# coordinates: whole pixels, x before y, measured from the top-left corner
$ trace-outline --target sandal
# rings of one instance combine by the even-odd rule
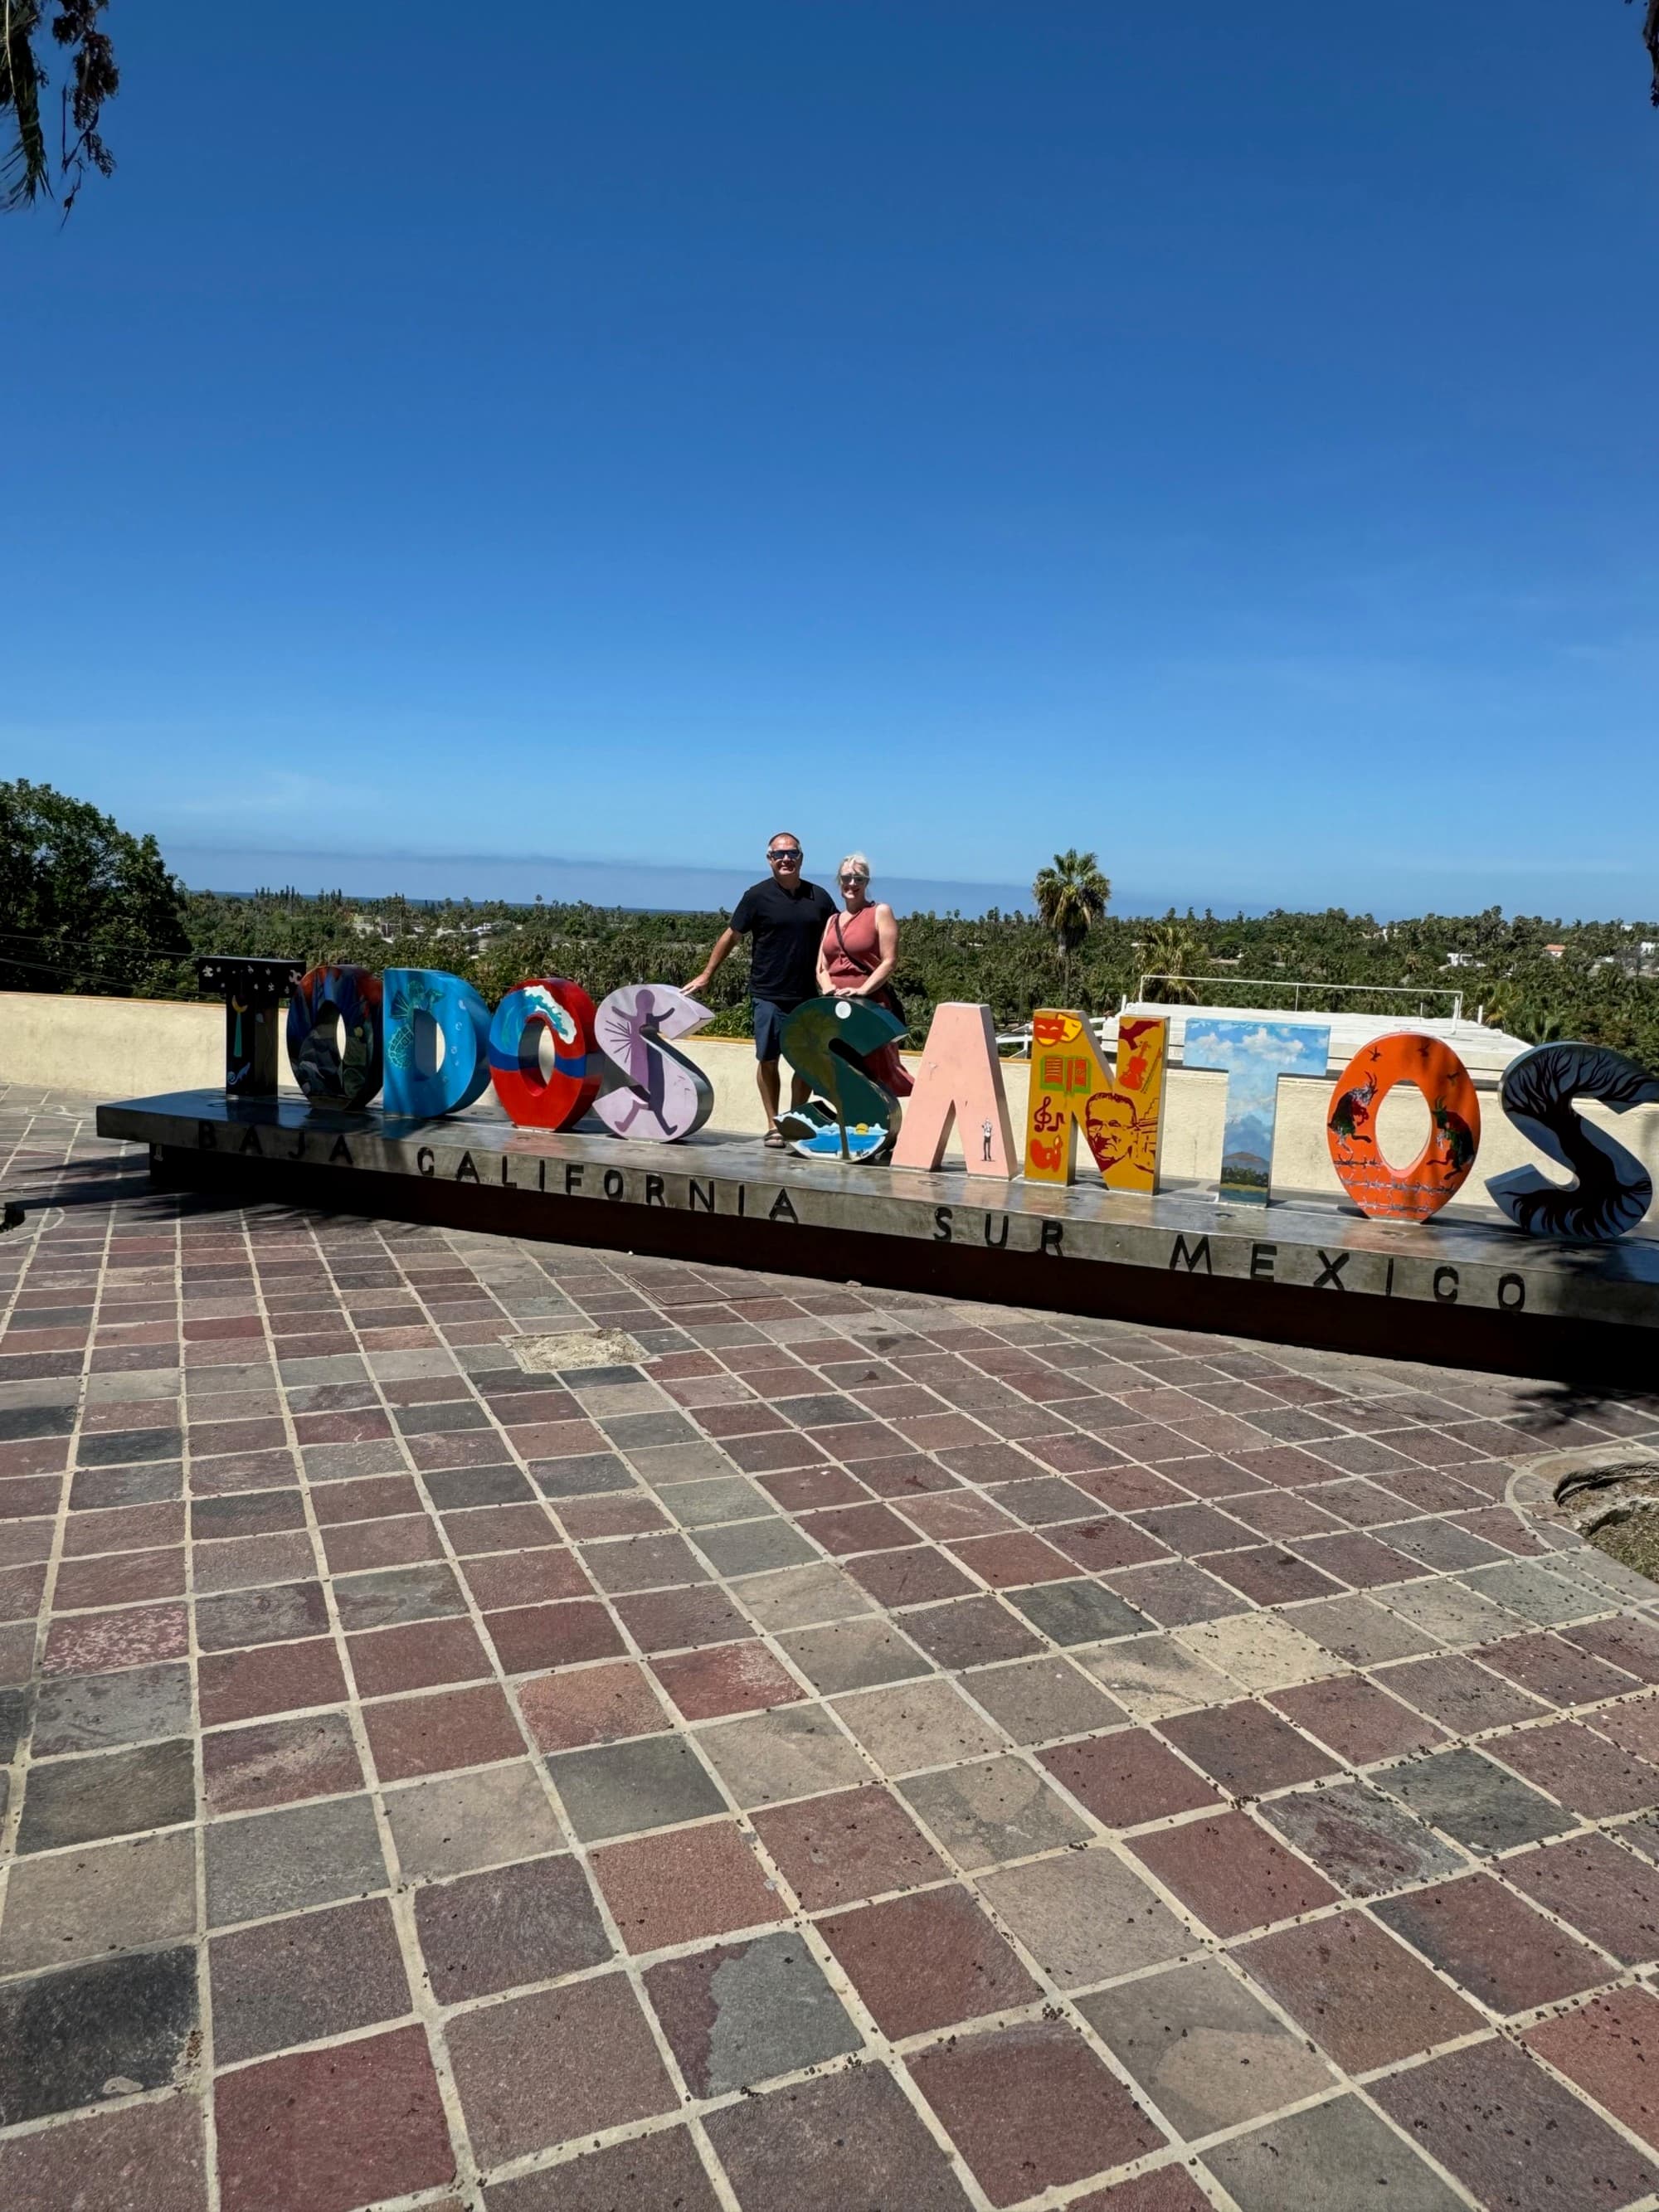
[[[764,1148],[774,1150],[788,1149],[788,1140],[779,1129],[774,1127],[768,1130],[763,1139]]]

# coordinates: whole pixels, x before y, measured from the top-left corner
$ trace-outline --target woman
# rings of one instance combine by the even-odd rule
[[[898,927],[890,905],[869,900],[870,863],[866,856],[856,852],[843,858],[836,872],[845,913],[831,916],[825,927],[817,957],[817,980],[821,994],[827,996],[867,998],[898,1015],[901,1011],[889,981],[897,963]],[[861,1063],[870,1076],[898,1097],[909,1095],[914,1086],[893,1043],[868,1054]]]

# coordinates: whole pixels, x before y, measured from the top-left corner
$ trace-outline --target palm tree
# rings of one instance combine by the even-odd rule
[[[1190,981],[1171,981],[1170,977],[1191,978],[1208,972],[1208,950],[1190,921],[1177,918],[1173,912],[1153,926],[1141,944],[1143,974],[1148,976],[1147,998],[1154,1001],[1177,1004],[1197,1004],[1200,994]]]
[[[1080,854],[1074,848],[1054,856],[1054,866],[1039,870],[1033,884],[1033,896],[1042,924],[1054,934],[1062,959],[1063,995],[1069,1002],[1071,956],[1082,945],[1092,924],[1104,915],[1110,897],[1110,882],[1099,870],[1095,852]]]

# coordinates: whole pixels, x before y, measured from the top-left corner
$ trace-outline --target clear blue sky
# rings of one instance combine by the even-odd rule
[[[799,828],[819,875],[857,843],[886,880],[1018,887],[1059,845],[1094,847],[1127,912],[1175,901],[1653,915],[1659,908],[1659,144],[1632,9],[1610,0],[1113,6],[1098,0],[656,0],[490,10],[369,0],[313,23],[265,8],[112,0],[124,88],[106,118],[121,168],[73,214],[0,225],[0,495],[10,555],[1,607],[0,773],[46,777],[155,832],[192,882],[557,895],[594,886],[654,904],[749,880],[771,829]]]

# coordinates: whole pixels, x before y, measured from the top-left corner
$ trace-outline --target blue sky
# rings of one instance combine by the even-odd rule
[[[0,505],[9,522],[0,772],[48,778],[155,832],[191,882],[701,900],[756,875],[767,833],[797,827],[821,876],[853,844],[914,896],[1012,897],[1058,845],[1094,847],[1126,912],[1170,902],[1657,914],[1659,144],[1632,10],[1614,0],[1340,9],[1323,0],[1108,9],[1095,0],[655,0],[459,19],[428,0],[332,11],[322,41],[264,9],[112,2],[125,87],[106,122],[121,167],[72,216],[5,223]]]

